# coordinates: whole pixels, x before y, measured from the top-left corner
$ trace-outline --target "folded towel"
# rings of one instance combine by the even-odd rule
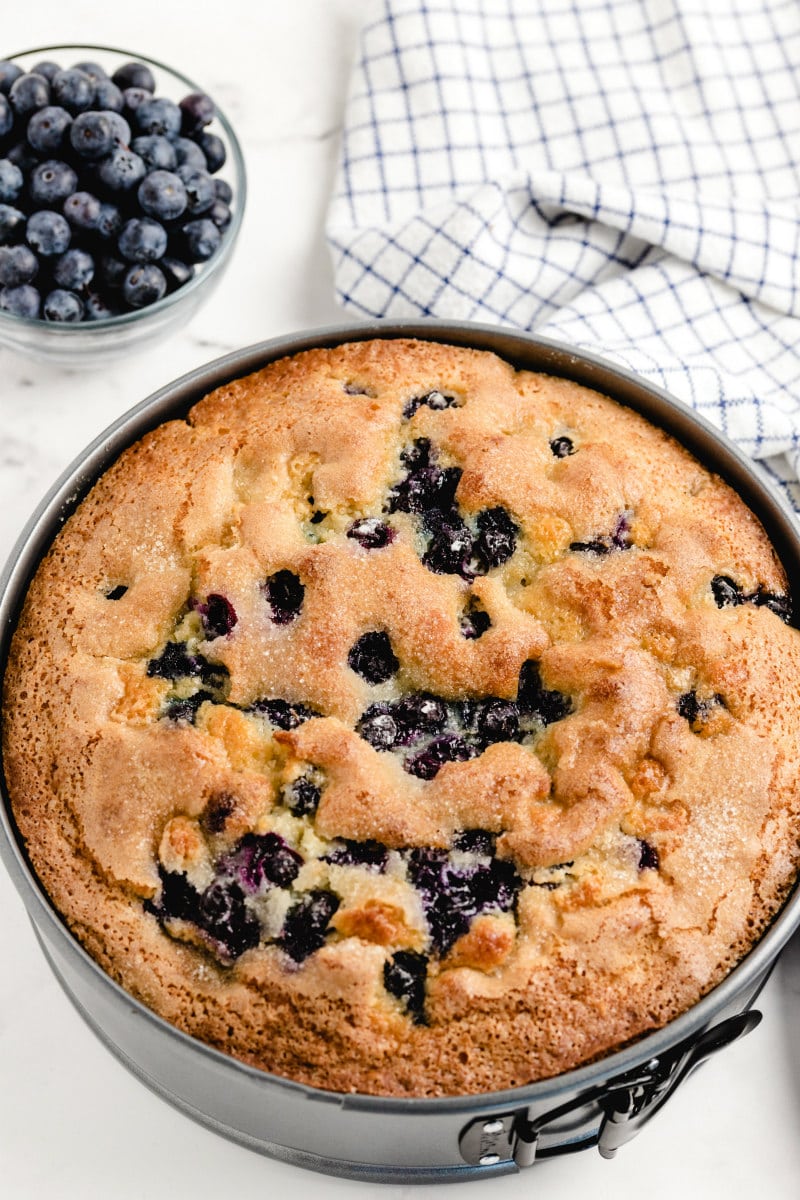
[[[794,0],[506,0],[380,0],[368,9],[345,118],[340,167],[327,225],[339,301],[359,316],[406,318],[424,315],[513,325],[602,353],[694,406],[766,467],[800,512],[800,41],[800,8]]]

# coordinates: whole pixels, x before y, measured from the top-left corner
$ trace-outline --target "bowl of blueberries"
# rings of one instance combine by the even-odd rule
[[[246,201],[246,176],[241,148],[229,122],[208,94],[176,70],[132,52],[97,46],[59,45],[18,53],[0,61],[0,344],[34,357],[74,367],[103,365],[183,326],[210,295],[227,266],[240,229]]]

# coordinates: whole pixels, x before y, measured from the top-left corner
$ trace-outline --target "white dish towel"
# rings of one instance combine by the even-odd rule
[[[768,468],[800,511],[800,24],[797,0],[373,0],[364,25],[346,113],[338,180],[327,223],[339,301],[359,316],[400,318],[424,315],[509,324],[594,350],[648,378],[695,407]]]

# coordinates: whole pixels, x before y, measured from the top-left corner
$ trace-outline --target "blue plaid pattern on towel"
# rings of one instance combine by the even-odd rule
[[[339,301],[359,316],[400,318],[425,315],[511,324],[602,353],[689,402],[767,467],[800,509],[800,21],[795,0],[400,0],[379,0],[368,11],[347,108],[338,181],[327,224]]]

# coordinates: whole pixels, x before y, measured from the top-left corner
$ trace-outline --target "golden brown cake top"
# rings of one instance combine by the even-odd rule
[[[377,340],[299,354],[216,390],[190,412],[141,439],[103,476],[58,537],[31,586],[6,677],[5,755],[14,808],[38,874],[77,934],[105,967],[170,1021],[252,1063],[325,1087],[408,1094],[486,1091],[561,1071],[635,1037],[691,1005],[739,959],[777,908],[796,872],[799,651],[782,570],[762,528],[738,497],[665,434],[629,410],[570,381],[515,370],[491,354],[424,342]]]

